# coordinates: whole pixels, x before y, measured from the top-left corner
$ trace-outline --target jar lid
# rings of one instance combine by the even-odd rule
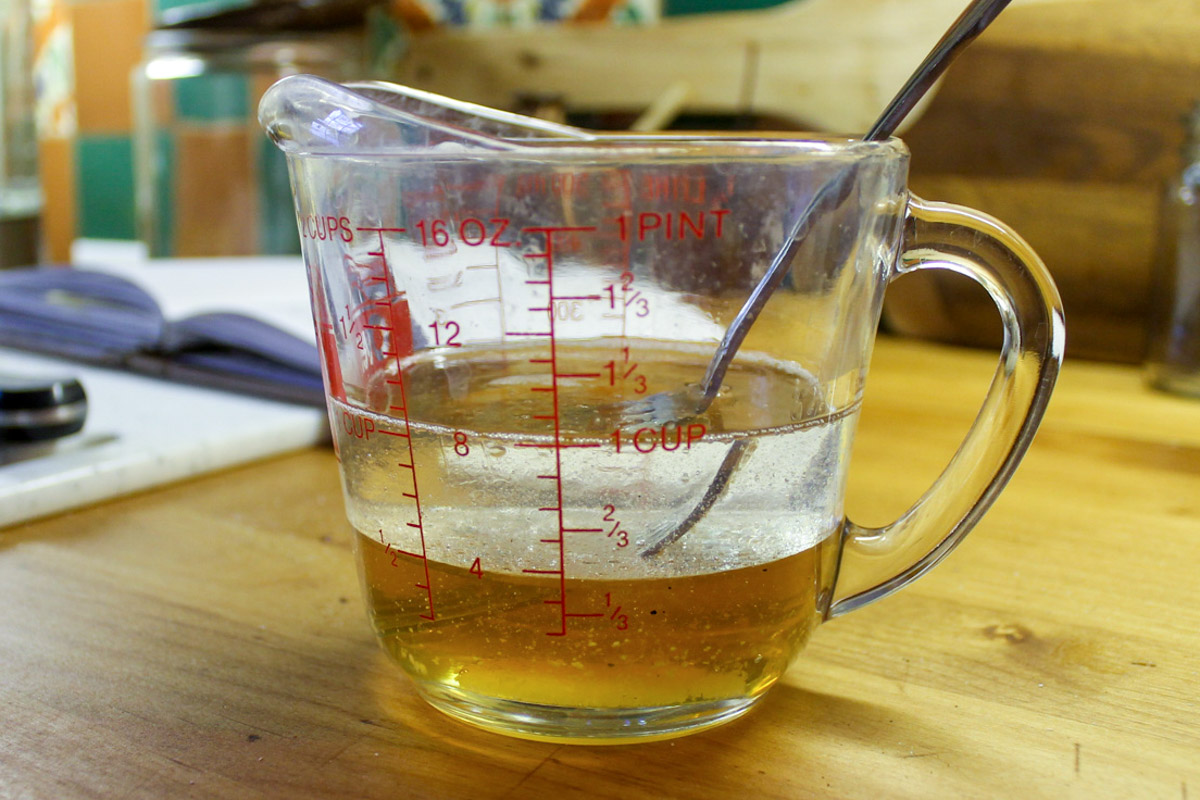
[[[174,29],[237,30],[247,34],[269,35],[283,31],[328,31],[360,26],[364,23],[368,10],[381,0],[307,0],[301,3],[294,0],[242,0],[233,6],[225,0],[211,0],[161,10],[159,29]]]
[[[361,50],[361,36],[355,31],[346,29],[330,32],[280,30],[270,33],[237,29],[173,28],[154,30],[148,33],[144,41],[146,57],[152,59],[159,56],[185,54],[189,55],[236,58],[239,63],[274,65],[279,63],[341,61],[358,56]]]
[[[79,431],[83,427],[87,412],[87,398],[81,384],[74,377],[46,378],[0,374],[0,442],[31,442],[59,438]]]

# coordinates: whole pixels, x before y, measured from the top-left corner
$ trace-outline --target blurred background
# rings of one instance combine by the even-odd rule
[[[4,248],[31,241],[42,260],[65,261],[76,238],[139,240],[153,256],[243,255],[299,252],[285,166],[254,120],[258,96],[278,76],[305,71],[337,79],[385,78],[456,97],[594,127],[769,129],[861,133],[964,5],[961,0],[219,0],[1,0],[4,82]],[[1155,273],[1162,265],[1170,188],[1184,171],[1189,112],[1200,98],[1200,3],[1188,0],[1017,0],[969,50],[902,133],[912,152],[912,189],[930,199],[960,202],[994,214],[1018,230],[1047,262],[1065,298],[1071,355],[1134,363],[1146,355]],[[893,331],[962,344],[990,344],[999,335],[990,301],[966,281],[937,276],[899,280],[889,294],[885,322]]]

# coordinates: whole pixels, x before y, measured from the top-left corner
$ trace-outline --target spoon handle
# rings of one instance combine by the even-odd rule
[[[796,252],[801,245],[816,215],[840,204],[844,199],[850,185],[850,175],[842,173],[821,188],[787,233],[783,249],[777,254],[732,324],[728,327],[701,383],[701,410],[706,409],[715,397],[726,372],[741,344],[765,303],[781,282]],[[973,0],[946,32],[890,102],[864,138],[871,141],[886,139],[948,67],[955,57],[989,25],[1011,0]]]
[[[947,31],[905,83],[865,136],[866,140],[881,140],[890,136],[937,79],[942,75],[961,50],[971,43],[995,18],[1009,4],[1010,0],[974,0]]]

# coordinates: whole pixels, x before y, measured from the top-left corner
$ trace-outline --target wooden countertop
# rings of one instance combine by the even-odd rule
[[[706,733],[668,742],[618,747],[578,747],[510,739],[464,727],[427,708],[374,643],[361,605],[333,455],[326,448],[307,451],[0,532],[0,798],[555,798],[762,798],[1107,797],[1183,800],[1200,794],[1200,402],[1149,392],[1131,367],[1067,363],[1043,428],[1008,490],[963,546],[941,566],[898,595],[822,627],[780,685],[746,718]],[[973,415],[993,366],[988,354],[884,339],[876,351],[851,477],[848,508],[860,523],[883,523],[918,495],[943,464]]]

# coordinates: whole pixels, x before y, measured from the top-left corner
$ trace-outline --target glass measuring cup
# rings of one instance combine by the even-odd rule
[[[597,742],[672,736],[718,724],[746,712],[784,672],[817,624],[896,590],[944,557],[986,510],[1015,469],[1041,417],[1061,361],[1064,328],[1056,290],[1036,255],[1008,229],[975,211],[918,200],[906,188],[907,152],[899,141],[595,135],[403,90],[374,86],[353,90],[303,75],[276,83],[261,102],[260,119],[289,161],[349,519],[357,530],[358,561],[371,618],[383,646],[435,707],[470,723],[514,735]],[[842,513],[847,460],[885,287],[898,274],[922,268],[954,269],[982,283],[998,304],[1007,334],[996,376],[975,425],[941,478],[904,516],[882,529],[860,528]],[[836,178],[845,189],[812,223],[783,284],[751,328],[713,403],[697,413],[649,421],[630,412],[640,398],[699,382],[718,343],[812,196]]]

